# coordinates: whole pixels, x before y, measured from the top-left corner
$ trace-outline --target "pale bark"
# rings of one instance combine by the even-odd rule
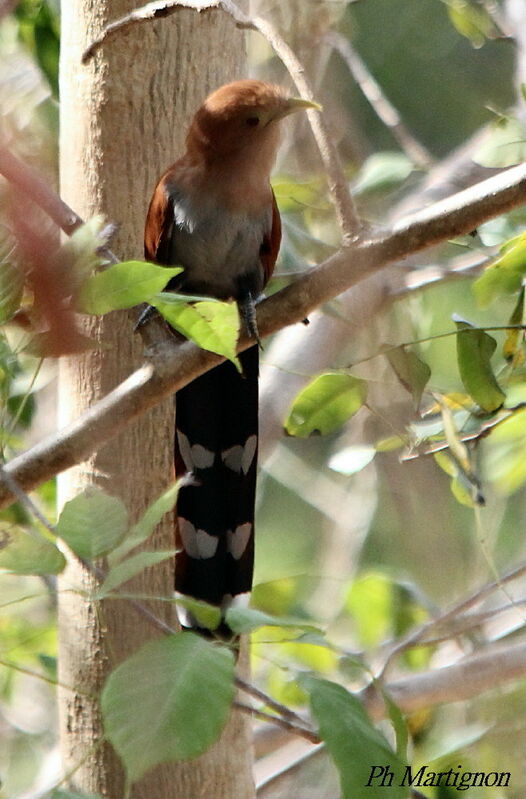
[[[134,0],[69,0],[62,6],[61,113],[61,196],[86,219],[99,212],[120,226],[113,247],[120,257],[141,257],[145,210],[157,176],[178,156],[187,120],[209,90],[244,74],[244,42],[227,15],[183,11],[170,19],[156,21],[116,38],[86,66],[81,66],[81,52],[108,21],[133,9]],[[89,589],[91,578],[73,560],[61,581],[60,608],[60,682],[78,690],[62,690],[60,698],[60,724],[65,771],[74,769],[69,786],[110,799],[122,799],[125,780],[118,760],[109,746],[98,746],[102,733],[96,697],[109,670],[154,634],[154,628],[125,601],[94,606],[77,593],[64,591],[74,585]],[[172,400],[164,400],[84,463],[60,476],[59,495],[61,504],[94,483],[123,498],[133,519],[172,481]],[[151,799],[250,798],[253,794],[248,720],[235,713],[222,738],[210,752],[190,764],[169,764],[153,771],[134,788],[131,796]],[[142,346],[125,314],[115,313],[106,317],[85,320],[85,333],[104,342],[100,350],[61,363],[59,411],[60,425],[71,421],[121,381],[140,363]],[[173,589],[173,564],[167,562],[136,579],[131,588],[143,594],[170,595]],[[172,548],[172,526],[169,519],[155,532],[155,547]],[[150,603],[160,617],[173,624],[168,603]],[[206,695],[196,712],[206,712]]]

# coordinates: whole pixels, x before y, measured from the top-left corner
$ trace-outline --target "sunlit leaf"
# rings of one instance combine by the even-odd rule
[[[315,626],[296,619],[291,619],[275,617],[254,608],[250,608],[232,607],[227,610],[225,620],[229,627],[236,633],[243,634],[248,633],[263,626],[273,626],[289,628],[294,627],[309,630],[318,630]]]
[[[358,411],[365,401],[367,394],[367,385],[365,381],[347,374],[335,372],[320,375],[315,378],[297,395],[292,404],[285,422],[285,428],[288,434],[302,438],[307,437],[314,433],[327,434],[339,428]]]
[[[461,471],[459,471],[456,477],[452,478],[450,485],[452,494],[459,503],[467,507],[472,508],[477,504],[485,504],[482,502],[476,502],[474,498],[474,493],[472,484],[465,479],[463,479],[463,475]]]
[[[275,700],[288,707],[305,707],[308,702],[308,695],[299,682],[296,677],[278,669],[274,669],[269,672],[267,679],[267,688],[268,692]],[[280,643],[280,652],[282,647]]]
[[[96,597],[100,599],[113,591],[127,581],[147,568],[158,564],[169,558],[175,557],[176,550],[165,550],[167,551],[144,552],[137,553],[122,561],[109,570],[106,577],[96,593]]]
[[[526,130],[518,120],[513,118],[501,118],[494,125],[472,157],[475,162],[485,167],[494,168],[503,168],[522,163],[526,158]]]
[[[503,347],[503,357],[515,367],[523,363],[525,356],[522,344],[524,340],[524,331],[516,328],[510,328],[507,332]],[[519,325],[523,323],[524,317],[524,308],[525,292],[523,287],[520,292],[518,300],[508,322],[512,325]]]
[[[454,460],[447,452],[447,450],[443,451],[434,453],[433,457],[438,466],[450,477],[455,477],[458,473],[458,465]]]
[[[376,442],[375,446],[376,452],[389,452],[394,451],[402,447],[408,442],[399,436],[391,436],[380,440]]]
[[[449,18],[456,29],[460,34],[468,39],[475,48],[479,48],[485,43],[486,39],[494,34],[494,26],[491,18],[486,9],[479,4],[475,4],[470,0],[442,0],[447,4]]]
[[[375,778],[381,775],[374,768],[387,764],[397,777],[389,787],[389,796],[395,799],[407,799],[407,788],[401,784],[405,769],[405,765],[391,748],[381,733],[376,729],[367,715],[361,702],[343,687],[333,682],[311,678],[302,682],[309,689],[311,710],[319,726],[319,733],[334,761],[339,773],[343,799],[352,799],[369,796],[373,799],[379,799],[386,791]]]
[[[99,488],[90,488],[65,504],[56,527],[56,534],[64,540],[76,555],[85,559],[97,558],[110,552],[120,543],[127,529],[127,511],[121,500],[107,494]]]
[[[24,282],[23,271],[7,261],[0,263],[0,325],[8,321],[19,307],[22,296]]]
[[[122,759],[129,779],[133,782],[159,763],[194,758],[201,754],[216,740],[227,719],[234,692],[234,657],[226,648],[215,645],[192,633],[184,632],[151,641],[111,672],[102,693],[101,706],[106,736]]]
[[[190,615],[195,623],[200,627],[210,630],[215,630],[221,624],[222,618],[222,612],[220,608],[200,600],[186,596],[177,596],[177,606],[185,609]]]
[[[386,191],[398,185],[408,178],[414,168],[412,161],[403,153],[395,151],[387,151],[374,154],[368,157],[360,171],[353,186],[354,194],[362,194],[375,191]]]
[[[76,308],[81,312],[89,314],[104,314],[112,310],[128,308],[148,301],[164,287],[170,279],[182,271],[181,267],[164,267],[141,261],[128,261],[115,264],[102,271],[90,276],[82,286],[76,297]]]
[[[412,395],[415,409],[419,407],[423,392],[428,382],[431,375],[431,370],[427,363],[422,360],[412,351],[403,346],[394,348],[390,347],[386,345],[385,355],[400,382]]]
[[[483,331],[475,329],[468,323],[459,319],[454,319],[457,327],[457,358],[461,379],[466,389],[471,396],[484,411],[491,412],[497,410],[503,403],[506,397],[498,384],[493,372],[491,364],[491,358],[496,348],[496,340]]]
[[[368,465],[374,458],[377,451],[376,447],[365,445],[360,445],[346,447],[333,455],[332,455],[328,462],[329,467],[336,472],[349,476],[360,471]]]
[[[16,527],[8,527],[0,530],[0,570],[5,570],[15,574],[39,575],[58,574],[64,569],[66,562],[63,555],[54,544],[36,533],[32,535],[25,531]]]
[[[383,574],[370,572],[355,579],[349,589],[345,599],[345,607],[353,621],[360,644],[366,647],[373,647],[377,645],[385,638],[391,626],[392,616],[392,595],[390,579]]]
[[[473,291],[480,307],[487,307],[496,297],[516,292],[520,290],[523,278],[526,273],[526,232],[516,237],[501,250],[501,255],[487,267],[481,275],[472,283]]]
[[[299,182],[288,179],[282,179],[279,176],[272,181],[273,188],[281,213],[293,212],[314,206],[319,207],[321,203],[326,204],[326,201],[323,200],[322,185],[319,178],[315,178],[310,181],[305,181]]]
[[[105,227],[104,218],[100,215],[95,215],[72,233],[61,245],[56,255],[55,263],[57,274],[67,281],[68,289],[75,294],[91,274],[103,262],[98,252],[99,247],[106,242],[102,234]]]
[[[239,331],[239,314],[235,303],[218,302],[213,300],[198,302],[194,304],[174,304],[154,298],[150,301],[167,321],[173,327],[186,337],[192,340],[202,348],[223,356],[229,359],[240,369],[236,353],[236,348]]]
[[[276,616],[283,615],[289,612],[295,601],[298,588],[296,580],[290,577],[283,578],[269,581],[256,584],[253,588],[251,599],[251,603],[254,607]]]

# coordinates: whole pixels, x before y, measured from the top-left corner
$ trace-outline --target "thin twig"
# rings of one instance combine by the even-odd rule
[[[305,76],[303,66],[293,51],[270,22],[260,17],[249,17],[231,0],[212,0],[208,3],[189,0],[170,0],[166,2],[153,2],[131,12],[106,26],[98,38],[89,45],[82,57],[82,62],[86,63],[91,59],[101,46],[114,36],[133,25],[173,14],[182,8],[192,8],[198,11],[218,9],[228,14],[240,28],[258,32],[267,40],[290,74],[301,96],[310,101],[315,100],[312,88]],[[311,110],[307,112],[309,120],[327,176],[330,194],[336,213],[344,243],[351,241],[357,236],[361,227],[340,160],[336,148],[323,117],[319,111]]]
[[[398,111],[384,94],[382,89],[369,71],[367,67],[348,39],[336,32],[332,32],[327,36],[327,40],[341,56],[346,63],[357,84],[380,120],[391,132],[393,136],[413,163],[418,166],[427,169],[433,164],[433,158],[427,150],[413,135],[404,124]]]
[[[320,744],[320,738],[315,732],[303,726],[299,725],[280,717],[277,717],[265,712],[249,706],[234,699],[233,706],[242,712],[246,714],[274,724],[287,731],[304,738],[314,744]]]
[[[483,222],[526,202],[526,165],[521,165],[507,170],[423,210],[398,221],[392,228],[343,248],[301,278],[258,305],[258,327],[262,337],[278,331],[287,325],[302,321],[316,308],[387,265],[440,242],[470,231]],[[23,489],[28,490],[68,468],[83,461],[104,442],[108,441],[141,414],[223,360],[219,356],[201,349],[191,342],[180,344],[163,342],[147,363],[63,430],[46,438],[28,451],[16,457],[5,467]],[[0,490],[0,507],[8,504],[13,495],[4,485]],[[244,335],[239,341],[238,350],[243,351],[254,343]]]
[[[493,580],[475,591],[468,597],[453,605],[446,611],[412,631],[395,643],[389,651],[377,679],[383,679],[394,658],[398,656],[411,647],[425,643],[424,639],[434,630],[457,618],[485,599],[502,585],[508,583],[526,575],[526,564],[521,564],[497,580]]]
[[[301,717],[287,707],[273,699],[252,685],[241,678],[238,678],[236,684],[239,688],[262,702],[267,706],[291,722],[300,725],[300,726],[305,723]]]
[[[280,789],[281,783],[294,777],[298,771],[302,769],[306,764],[311,762],[315,758],[325,753],[325,748],[324,744],[320,744],[311,748],[301,754],[272,774],[257,784],[256,789],[257,797],[263,799],[267,790],[269,793],[269,797],[275,795],[276,790]]]

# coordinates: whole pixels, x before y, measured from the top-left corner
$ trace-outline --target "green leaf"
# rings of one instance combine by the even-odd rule
[[[524,351],[522,344],[524,337],[524,331],[516,328],[510,328],[507,332],[503,347],[503,355],[506,360],[516,366],[520,364],[524,361]],[[512,325],[519,325],[523,323],[524,315],[525,292],[522,286],[518,300],[508,322]]]
[[[170,279],[182,271],[180,267],[164,267],[141,261],[127,261],[112,265],[103,271],[91,276],[82,286],[76,297],[76,307],[80,312],[88,314],[104,314],[110,311],[132,307],[143,302],[147,302],[163,288]]]
[[[315,378],[297,395],[292,404],[285,422],[285,428],[288,434],[302,438],[307,437],[314,433],[327,434],[339,428],[358,411],[365,401],[367,394],[367,385],[365,381],[347,374],[335,372],[320,375]]]
[[[223,356],[233,362],[240,371],[240,366],[236,354],[236,348],[239,332],[239,315],[236,303],[219,302],[212,300],[204,301],[193,304],[173,304],[155,298],[150,301],[167,321],[173,327],[186,337],[192,340],[202,348]]]
[[[23,271],[7,261],[0,264],[0,325],[8,321],[19,307],[22,296],[24,283]]]
[[[110,553],[109,560],[112,565],[120,561],[133,549],[146,541],[150,536],[155,528],[161,521],[165,514],[172,511],[175,505],[181,481],[179,480],[171,486],[152,503],[147,509],[141,518],[127,533],[121,544]]]
[[[503,168],[522,163],[526,158],[526,131],[520,122],[513,118],[503,117],[494,123],[490,131],[472,157],[475,162],[485,167],[494,168]]]
[[[319,209],[321,205],[325,206],[328,211],[328,205],[323,197],[323,189],[321,181],[318,177],[306,182],[298,182],[278,176],[272,182],[274,192],[281,214],[292,213],[315,207]]]
[[[122,561],[109,570],[106,577],[96,593],[96,598],[101,599],[108,594],[133,577],[147,568],[155,565],[169,558],[175,557],[176,550],[167,550],[169,551],[146,552],[139,552]]]
[[[345,607],[352,618],[358,640],[363,647],[370,648],[378,646],[388,634],[391,626],[393,612],[392,601],[392,581],[383,574],[376,572],[369,572],[358,577],[352,582],[345,599]]]
[[[72,235],[63,242],[56,255],[56,265],[57,275],[68,285],[68,292],[76,293],[91,274],[103,261],[98,253],[98,248],[106,242],[102,234],[104,229],[104,218],[100,215],[96,215],[75,230]]]
[[[16,527],[0,530],[0,568],[15,574],[32,575],[58,574],[65,568],[66,561],[63,555],[54,544],[36,533],[32,535]]]
[[[386,789],[379,780],[373,778],[380,775],[373,770],[381,765],[388,765],[394,774],[393,784],[389,786],[388,792],[390,799],[407,799],[407,788],[400,784],[405,772],[405,766],[389,746],[382,734],[373,726],[360,701],[340,685],[329,681],[310,678],[305,681],[310,694],[311,710],[319,725],[319,733],[334,761],[339,773],[343,799],[359,799],[367,797],[371,799],[383,799]]]
[[[245,634],[264,626],[272,626],[288,628],[292,627],[312,631],[319,632],[315,626],[296,619],[281,618],[275,617],[254,608],[250,608],[232,607],[227,610],[225,620],[234,633]]]
[[[376,442],[375,446],[376,452],[389,452],[394,451],[406,445],[407,441],[398,435],[394,435],[380,440]]]
[[[59,518],[56,528],[57,535],[64,540],[77,556],[84,559],[93,559],[111,552],[120,542],[125,534],[127,527],[127,511],[121,500],[107,494],[99,488],[90,488],[79,495],[65,505]]]
[[[473,291],[479,306],[486,307],[497,297],[514,293],[520,290],[523,278],[526,273],[526,232],[506,243],[501,250],[501,255],[487,267],[472,285]]]
[[[222,613],[220,608],[200,600],[189,597],[177,596],[177,605],[186,609],[191,615],[197,624],[199,626],[209,630],[215,630],[221,624],[222,618]]]
[[[151,641],[114,670],[109,677],[101,695],[101,708],[106,735],[123,761],[128,777],[133,782],[159,763],[195,758],[207,749],[217,738],[227,719],[234,694],[234,657],[225,647],[217,646],[192,633],[184,632]]]
[[[373,461],[377,451],[375,447],[368,445],[354,445],[343,449],[331,456],[328,463],[329,468],[337,472],[346,476],[350,476],[360,471]]]
[[[428,382],[431,375],[431,370],[428,365],[422,360],[412,351],[407,349],[403,346],[392,348],[386,344],[386,349],[385,354],[392,368],[403,387],[412,394],[415,409],[419,408],[423,392]]]
[[[396,742],[396,749],[397,755],[400,761],[406,761],[408,756],[407,749],[408,748],[409,734],[407,724],[400,710],[390,697],[387,691],[383,690],[380,683],[376,683],[377,689],[381,691],[382,697],[385,703],[391,723],[395,732]]]
[[[480,48],[485,43],[486,39],[494,34],[494,26],[491,18],[487,11],[479,5],[476,5],[469,0],[443,0],[448,7],[448,14],[452,23],[458,32],[469,40],[474,48]]]
[[[358,175],[354,187],[354,194],[363,194],[375,191],[384,191],[394,188],[407,179],[413,170],[414,166],[411,160],[404,153],[387,151],[374,154],[367,158]]]
[[[489,412],[495,411],[504,403],[506,396],[498,384],[491,366],[491,358],[497,346],[496,341],[484,331],[475,329],[468,323],[459,319],[454,319],[457,329],[457,358],[461,379],[468,393],[483,410]]]

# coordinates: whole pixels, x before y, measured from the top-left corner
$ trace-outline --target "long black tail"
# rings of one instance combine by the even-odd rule
[[[258,347],[254,346],[240,355],[242,374],[229,362],[222,363],[176,393],[176,423],[175,460],[177,476],[191,471],[194,481],[180,489],[177,505],[177,530],[179,551],[176,564],[176,591],[216,605],[227,606],[232,596],[250,591],[252,583],[254,548],[254,508],[257,464],[258,422],[258,374],[259,358]]]

